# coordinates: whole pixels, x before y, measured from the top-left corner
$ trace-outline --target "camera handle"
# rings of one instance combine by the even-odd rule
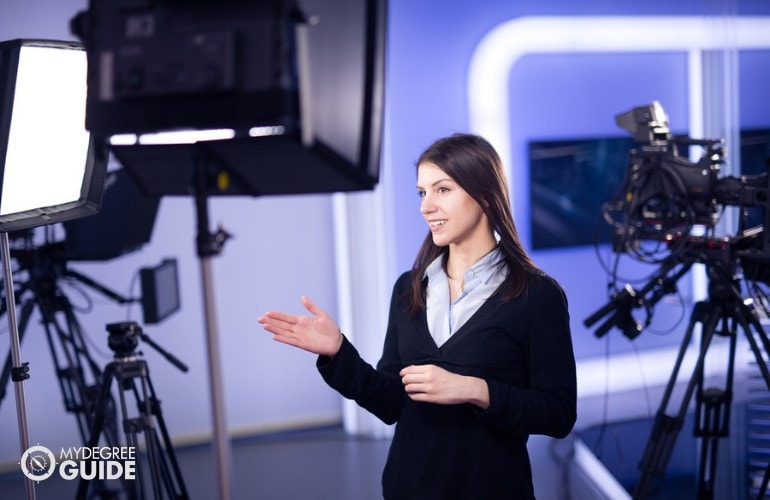
[[[142,332],[139,337],[146,343],[152,347],[168,361],[177,368],[181,371],[186,373],[188,371],[188,367],[181,361],[176,357],[168,351],[161,347],[156,343],[146,334]]]
[[[649,318],[646,325],[641,325],[636,322],[631,314],[633,308],[645,307],[649,310],[664,296],[675,292],[678,280],[688,272],[694,261],[683,261],[679,256],[672,256],[665,261],[658,272],[640,289],[636,290],[628,285],[614,294],[610,301],[584,320],[584,325],[589,328],[603,318],[610,315],[595,331],[595,337],[600,338],[607,334],[611,328],[617,326],[627,338],[632,340],[638,336],[649,323]],[[669,276],[670,271],[681,265],[679,269]],[[652,292],[649,298],[645,297]]]

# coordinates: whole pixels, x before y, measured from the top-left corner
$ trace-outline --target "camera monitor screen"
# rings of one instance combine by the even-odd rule
[[[86,83],[86,53],[77,43],[42,40],[19,40],[0,42],[0,231],[6,232],[54,223],[89,215],[99,210],[106,164],[105,150],[98,151],[85,127]]]
[[[142,292],[142,303],[144,322],[148,324],[158,323],[181,308],[178,281],[177,262],[175,258],[165,259],[157,266],[140,269],[140,277]]]

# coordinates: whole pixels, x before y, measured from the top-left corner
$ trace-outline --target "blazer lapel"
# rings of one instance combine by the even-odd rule
[[[479,325],[495,315],[496,310],[500,308],[503,304],[496,292],[483,303],[461,328],[455,331],[443,345],[438,349],[442,354],[451,349],[455,345],[466,337],[472,335],[472,331]]]

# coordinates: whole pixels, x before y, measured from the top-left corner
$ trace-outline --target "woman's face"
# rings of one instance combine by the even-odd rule
[[[478,243],[486,243],[491,233],[487,218],[481,207],[463,188],[441,169],[433,163],[423,163],[418,166],[417,186],[418,192],[421,197],[420,211],[425,219],[431,232],[434,244],[441,247],[448,245],[472,245]]]

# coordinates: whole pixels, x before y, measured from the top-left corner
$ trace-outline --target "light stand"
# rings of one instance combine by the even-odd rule
[[[0,253],[2,253],[3,273],[9,329],[10,344],[12,359],[11,377],[14,385],[21,452],[22,456],[29,448],[29,441],[25,397],[23,383],[29,376],[26,364],[22,364],[20,360],[20,348],[18,328],[16,320],[16,309],[11,264],[9,238],[7,232],[0,232]],[[36,499],[33,481],[25,475],[25,482],[27,498],[32,500]]]
[[[212,267],[212,258],[221,252],[229,236],[222,228],[213,233],[209,229],[208,197],[213,194],[256,194],[247,183],[238,181],[235,193],[224,193],[216,189],[222,189],[222,179],[227,179],[226,185],[233,179],[240,181],[244,178],[236,165],[219,159],[218,155],[205,142],[167,147],[137,146],[113,147],[113,152],[130,175],[134,176],[145,194],[158,195],[178,195],[182,193],[193,195],[196,212],[196,250],[199,257],[208,366],[212,421],[212,432],[217,480],[217,499],[226,500],[232,498],[232,453],[225,412],[221,361],[214,292],[214,279]],[[154,177],[158,171],[153,163],[160,158],[169,161],[164,167],[178,172],[186,170],[188,175]],[[162,154],[172,152],[170,159]]]
[[[209,229],[208,204],[207,192],[208,188],[206,164],[201,157],[197,157],[195,163],[195,200],[197,219],[197,253],[200,263],[208,361],[208,369],[211,392],[211,407],[213,422],[213,439],[215,451],[215,464],[218,481],[218,498],[225,500],[231,498],[231,484],[232,462],[230,441],[226,426],[219,346],[219,340],[215,307],[212,257],[220,253],[228,236],[221,228],[215,233],[211,233]]]

